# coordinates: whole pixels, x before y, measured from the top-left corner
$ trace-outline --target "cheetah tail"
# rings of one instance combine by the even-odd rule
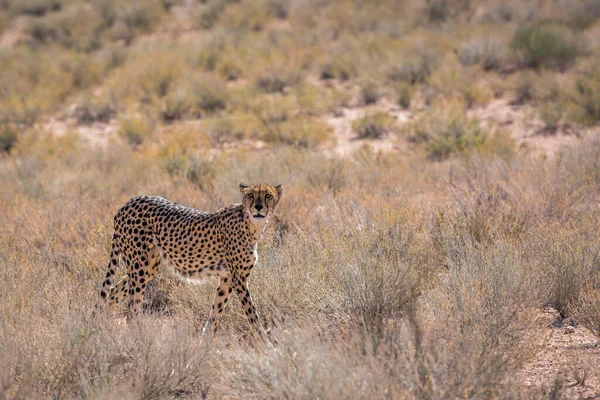
[[[113,238],[113,242],[111,254],[110,259],[108,266],[106,275],[102,285],[100,295],[104,300],[108,300],[115,276],[115,270],[119,264],[120,254],[120,250],[118,244],[118,237],[115,235]]]

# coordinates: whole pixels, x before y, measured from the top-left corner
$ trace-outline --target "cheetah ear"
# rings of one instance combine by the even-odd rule
[[[280,199],[283,192],[283,187],[280,183],[280,185],[277,185],[275,188],[276,191],[278,196],[278,199]]]
[[[240,183],[239,188],[240,186],[240,190],[242,193],[245,189],[249,188],[249,186],[242,183]]]

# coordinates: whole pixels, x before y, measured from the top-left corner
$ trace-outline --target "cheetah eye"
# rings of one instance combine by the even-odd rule
[[[252,199],[254,198],[254,195],[252,194],[247,194],[247,198]]]
[[[267,199],[271,199],[272,197],[272,195],[270,194],[266,194],[265,198]]]

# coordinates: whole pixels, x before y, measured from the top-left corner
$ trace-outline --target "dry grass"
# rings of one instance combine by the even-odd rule
[[[578,147],[557,151],[553,157],[534,157],[518,149],[507,134],[467,117],[467,108],[483,106],[500,94],[533,106],[549,130],[596,125],[600,119],[596,1],[539,1],[535,7],[512,1],[458,2],[451,7],[446,1],[320,2],[318,9],[306,2],[231,0],[189,1],[0,1],[0,28],[20,38],[0,52],[0,282],[0,398],[534,398],[561,395],[562,382],[542,394],[520,386],[516,374],[534,355],[539,343],[538,309],[549,305],[598,334],[598,314],[600,162],[600,142],[590,136]],[[238,201],[238,182],[283,183],[287,189],[259,248],[260,260],[249,282],[263,322],[268,326],[276,350],[250,342],[247,321],[234,299],[215,338],[203,337],[197,331],[208,315],[216,281],[199,287],[181,285],[162,272],[151,287],[145,313],[129,323],[107,311],[94,312],[110,246],[113,213],[128,197],[153,193],[207,211]],[[370,111],[352,125],[360,139],[372,139],[397,130],[393,140],[410,139],[405,152],[377,153],[366,147],[338,158],[320,150],[335,140],[326,119],[330,111],[369,104]],[[86,147],[70,130],[51,136],[46,122],[59,118],[75,124],[112,125],[119,134],[100,148]],[[582,384],[589,380],[586,370],[573,366],[574,380]],[[405,111],[418,115],[400,129]],[[386,110],[397,103],[408,110]]]
[[[420,156],[397,164],[395,157],[360,153],[356,157],[333,162],[315,152],[283,148],[273,153],[227,151],[207,160],[199,144],[170,144],[182,154],[179,168],[169,156],[145,145],[134,151],[116,144],[105,150],[90,150],[79,146],[73,136],[54,140],[31,135],[0,161],[0,176],[7,190],[2,191],[1,278],[7,289],[0,296],[0,352],[5,361],[0,388],[6,397],[113,397],[116,393],[145,398],[171,398],[179,396],[287,397],[411,397],[502,397],[507,393],[522,393],[512,380],[515,370],[535,353],[537,307],[550,304],[593,328],[598,324],[587,277],[599,275],[596,207],[598,188],[589,177],[597,176],[598,147],[592,141],[553,160],[534,160],[517,154],[505,160],[482,154],[434,165]],[[122,201],[137,193],[154,193],[203,209],[213,209],[236,199],[235,182],[260,180],[285,183],[287,193],[260,249],[260,265],[250,281],[263,321],[270,326],[277,352],[242,339],[249,328],[235,301],[225,314],[218,335],[211,341],[196,332],[209,310],[214,285],[198,287],[175,285],[171,277],[162,273],[152,289],[151,309],[128,325],[105,312],[92,314],[110,243],[112,214]]]

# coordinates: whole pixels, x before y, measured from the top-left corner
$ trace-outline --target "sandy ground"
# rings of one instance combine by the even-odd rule
[[[565,128],[549,133],[529,105],[513,105],[510,98],[501,98],[493,101],[485,107],[468,110],[469,117],[480,121],[482,125],[495,129],[499,128],[508,131],[515,140],[518,146],[526,149],[533,154],[554,155],[562,146],[572,146],[578,143],[581,138],[591,133],[600,134],[600,127],[578,130]],[[333,156],[347,156],[366,146],[378,152],[402,152],[409,151],[412,145],[399,133],[391,132],[378,139],[358,139],[352,128],[352,122],[374,112],[385,112],[396,120],[395,129],[396,131],[419,115],[420,111],[405,110],[395,106],[385,99],[381,99],[377,104],[361,107],[343,107],[321,118],[332,127],[333,138],[319,148],[326,154]],[[112,140],[119,140],[117,121],[113,119],[106,123],[78,124],[74,116],[77,105],[72,103],[68,109],[57,116],[49,118],[42,126],[43,130],[50,134],[59,136],[68,133],[78,133],[84,143],[94,146],[104,147]],[[262,143],[253,143],[245,141],[240,143],[232,143],[222,147],[246,147],[250,149],[261,149],[267,147]]]
[[[550,391],[553,387],[560,394],[555,398],[572,399],[600,399],[600,351],[598,340],[589,330],[570,319],[562,320],[556,310],[550,309],[545,309],[542,316],[543,341],[539,344],[540,348],[535,358],[518,373],[518,380],[525,387]]]

